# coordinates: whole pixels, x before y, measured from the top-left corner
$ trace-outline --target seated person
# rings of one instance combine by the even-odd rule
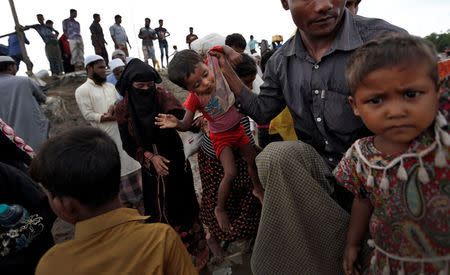
[[[136,209],[122,208],[118,197],[120,186],[120,157],[115,143],[104,131],[91,127],[79,127],[62,133],[46,142],[30,166],[30,174],[36,181],[41,183],[53,210],[60,218],[75,225],[75,239],[53,246],[41,259],[36,270],[36,274],[164,274],[197,274],[188,254],[176,232],[168,225],[157,223],[146,225],[145,221],[148,217],[139,215]]]

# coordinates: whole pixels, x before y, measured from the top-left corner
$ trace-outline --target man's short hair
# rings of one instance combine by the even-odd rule
[[[254,59],[247,54],[242,54],[242,62],[237,65],[234,69],[239,78],[244,77],[251,75],[256,75],[257,71],[256,63]]]
[[[430,42],[422,38],[406,34],[398,34],[390,33],[369,41],[356,50],[347,62],[345,74],[351,95],[353,96],[365,77],[370,73],[376,70],[401,65],[411,66],[420,63],[428,66],[428,75],[438,88],[439,82],[439,78],[437,65],[438,57],[434,45]]]
[[[70,13],[76,12],[78,11],[74,9],[70,9]]]
[[[116,15],[115,15],[114,19],[116,20],[122,17],[118,14]]]
[[[160,22],[164,20],[162,19],[157,20]]]
[[[146,20],[151,21],[150,18],[145,18],[145,22]]]
[[[94,14],[93,15],[94,20],[95,18],[100,17],[100,15],[96,13]]]
[[[186,49],[179,52],[175,54],[175,55],[171,61],[168,66],[168,74],[169,80],[180,87],[185,88],[185,80],[194,72],[196,67],[198,63],[204,63],[203,59],[198,53],[193,50]]]
[[[52,24],[55,23],[51,20],[46,20],[45,24]]]
[[[0,72],[4,72],[8,70],[9,66],[17,64],[15,62],[11,61],[7,61],[5,62],[0,62]]]
[[[43,14],[37,14],[36,17],[43,17]]]
[[[74,198],[87,207],[95,209],[101,206],[117,197],[120,189],[120,173],[121,167],[119,153],[115,142],[102,130],[92,127],[85,126],[74,128],[64,132],[48,140],[42,147],[30,166],[30,176],[37,182],[42,184],[52,197],[70,197]]]
[[[245,49],[247,44],[245,39],[241,34],[237,33],[233,33],[233,34],[228,35],[225,40],[225,45],[232,47],[237,47],[243,49]]]

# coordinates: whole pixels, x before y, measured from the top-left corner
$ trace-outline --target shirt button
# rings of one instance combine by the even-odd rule
[[[325,144],[328,145],[330,143],[326,140],[325,139]]]
[[[317,122],[321,122],[323,120],[319,117],[317,118],[316,119]]]
[[[332,159],[331,157],[327,159],[331,162],[333,161],[333,158]]]
[[[319,94],[319,90],[314,90],[314,92],[317,96]]]
[[[319,67],[318,63],[317,65],[316,63],[314,66],[314,69],[318,69]]]
[[[241,108],[241,104],[238,104],[237,107],[240,108]]]

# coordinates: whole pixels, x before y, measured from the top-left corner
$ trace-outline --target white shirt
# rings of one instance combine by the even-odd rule
[[[104,130],[115,142],[119,152],[121,163],[121,176],[124,176],[134,172],[141,168],[141,165],[127,154],[123,149],[117,122],[115,121],[100,122],[100,119],[103,114],[108,112],[109,107],[115,103],[118,98],[115,87],[106,81],[103,85],[96,85],[93,80],[87,78],[87,81],[78,88],[76,89],[75,94],[76,101],[83,116],[92,126]]]

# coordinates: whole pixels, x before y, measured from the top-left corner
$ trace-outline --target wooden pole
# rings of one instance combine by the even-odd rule
[[[27,54],[27,53],[24,42],[24,34],[19,23],[15,7],[14,2],[13,0],[9,0],[10,5],[13,16],[15,22],[17,35],[22,53],[23,60],[25,63],[27,67],[27,74],[32,77],[33,73],[32,70],[33,66]]]

